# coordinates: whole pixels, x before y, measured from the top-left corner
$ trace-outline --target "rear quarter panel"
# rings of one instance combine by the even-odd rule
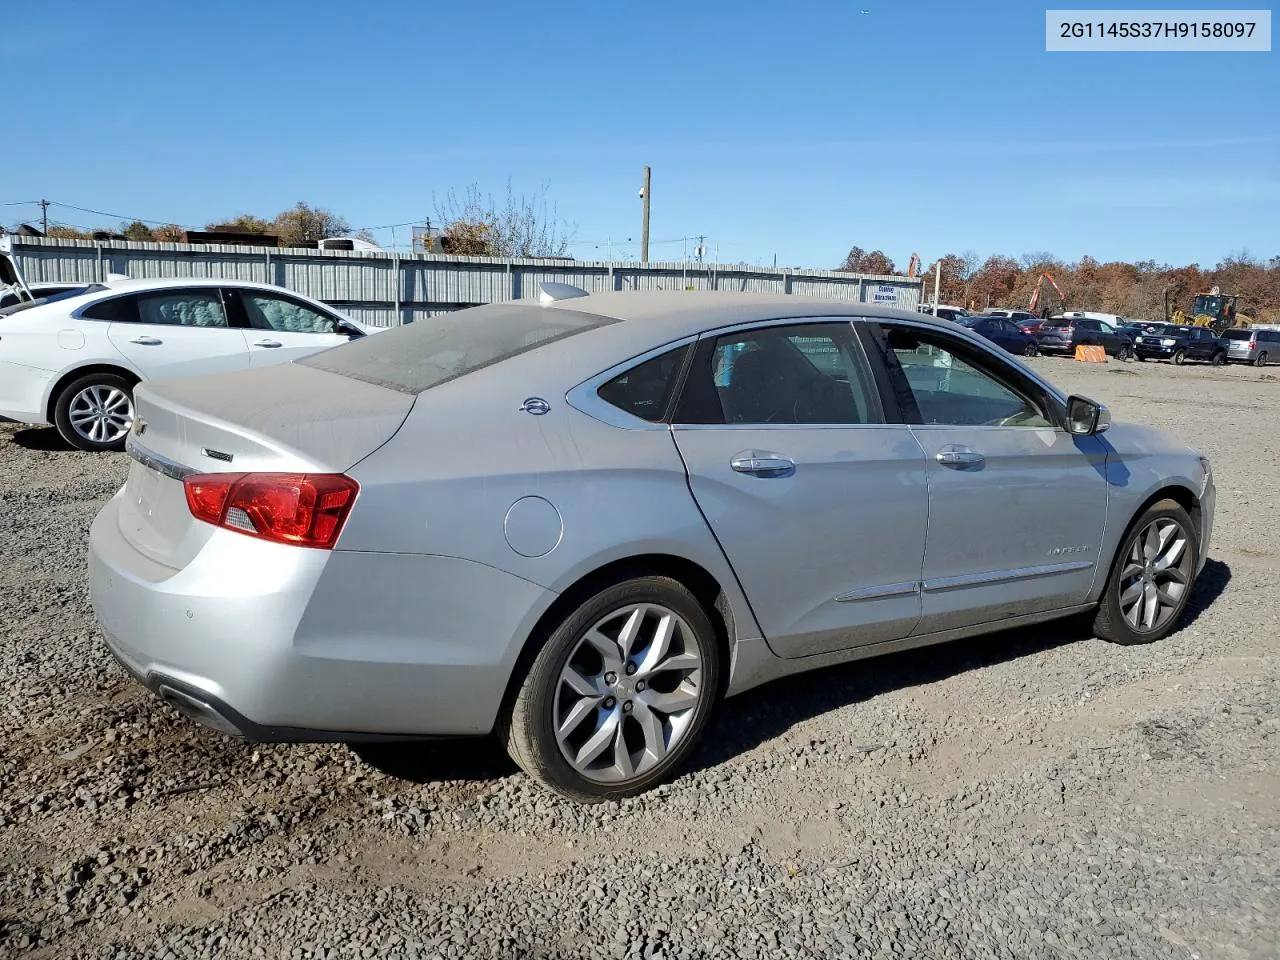
[[[388,443],[348,472],[361,483],[361,494],[343,530],[337,549],[458,557],[493,567],[558,593],[605,564],[644,554],[669,554],[697,563],[714,576],[726,592],[739,637],[760,635],[726,560],[689,493],[683,463],[666,427],[626,429],[602,423],[570,407],[564,398],[565,385],[552,376],[514,377],[505,363],[434,388],[419,396],[404,425]],[[532,395],[549,400],[551,411],[538,417],[521,411],[521,403]],[[555,509],[538,502],[523,519],[520,515],[530,503],[522,498],[539,498]]]

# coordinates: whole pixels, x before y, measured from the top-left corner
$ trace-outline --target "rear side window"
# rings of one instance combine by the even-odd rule
[[[192,289],[137,295],[137,322],[192,327],[227,327],[228,323],[220,293],[217,289]]]
[[[617,321],[584,312],[523,304],[503,303],[464,309],[366,337],[294,361],[300,364],[410,394],[416,394],[532,350]]]
[[[108,299],[92,304],[84,309],[81,314],[82,318],[112,322],[137,322],[137,296],[130,295]]]
[[[602,385],[597,392],[601,399],[626,412],[649,422],[658,422],[664,419],[679,383],[681,371],[690,347],[686,345],[645,361]]]

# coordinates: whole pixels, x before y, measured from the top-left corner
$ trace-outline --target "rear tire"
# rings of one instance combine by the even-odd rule
[[[54,420],[58,432],[66,442],[77,449],[90,452],[122,451],[134,417],[133,394],[134,384],[122,375],[105,372],[89,373],[73,381],[62,390],[55,403]]]
[[[1214,353],[1210,361],[1211,365],[1216,366],[1224,365],[1226,361],[1226,354],[1220,351],[1215,353]]]
[[[720,692],[721,649],[708,613],[688,589],[671,578],[648,574],[607,585],[579,605],[556,626],[522,680],[515,701],[499,732],[512,759],[535,781],[567,798],[587,804],[641,794],[668,778],[696,744]]]
[[[1128,530],[1116,554],[1093,624],[1095,636],[1122,645],[1148,644],[1162,639],[1178,624],[1190,596],[1198,566],[1200,547],[1194,526],[1186,510],[1174,500],[1166,499],[1157,502],[1145,511]]]
[[[1267,365],[1267,354],[1265,351],[1260,353],[1254,361],[1254,365],[1260,367]]]
[[[1179,349],[1172,355],[1172,362],[1176,365],[1181,365],[1184,363],[1186,356],[1185,350]]]

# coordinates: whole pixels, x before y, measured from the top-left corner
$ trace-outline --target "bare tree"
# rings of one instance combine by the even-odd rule
[[[262,234],[269,234],[273,228],[270,222],[247,213],[243,213],[231,219],[223,221],[208,223],[205,229],[212,232],[228,232]]]
[[[175,224],[166,224],[157,227],[152,230],[153,237],[156,242],[184,242],[186,237],[186,231],[182,226]]]
[[[561,257],[566,255],[576,226],[568,225],[560,219],[556,206],[547,202],[548,187],[544,183],[535,197],[517,196],[508,180],[506,203],[499,208],[491,195],[482,194],[477,184],[469,185],[462,196],[451,189],[442,202],[435,198],[436,216],[443,223],[442,238],[449,251],[466,255],[524,257]]]

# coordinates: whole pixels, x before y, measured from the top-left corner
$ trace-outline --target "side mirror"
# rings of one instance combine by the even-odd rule
[[[364,332],[350,323],[339,320],[336,328],[338,333],[346,335],[351,339],[355,339],[364,336]]]
[[[1083,396],[1073,395],[1067,400],[1067,430],[1074,435],[1091,435],[1103,432],[1109,427],[1111,420],[1109,410],[1106,406]]]

